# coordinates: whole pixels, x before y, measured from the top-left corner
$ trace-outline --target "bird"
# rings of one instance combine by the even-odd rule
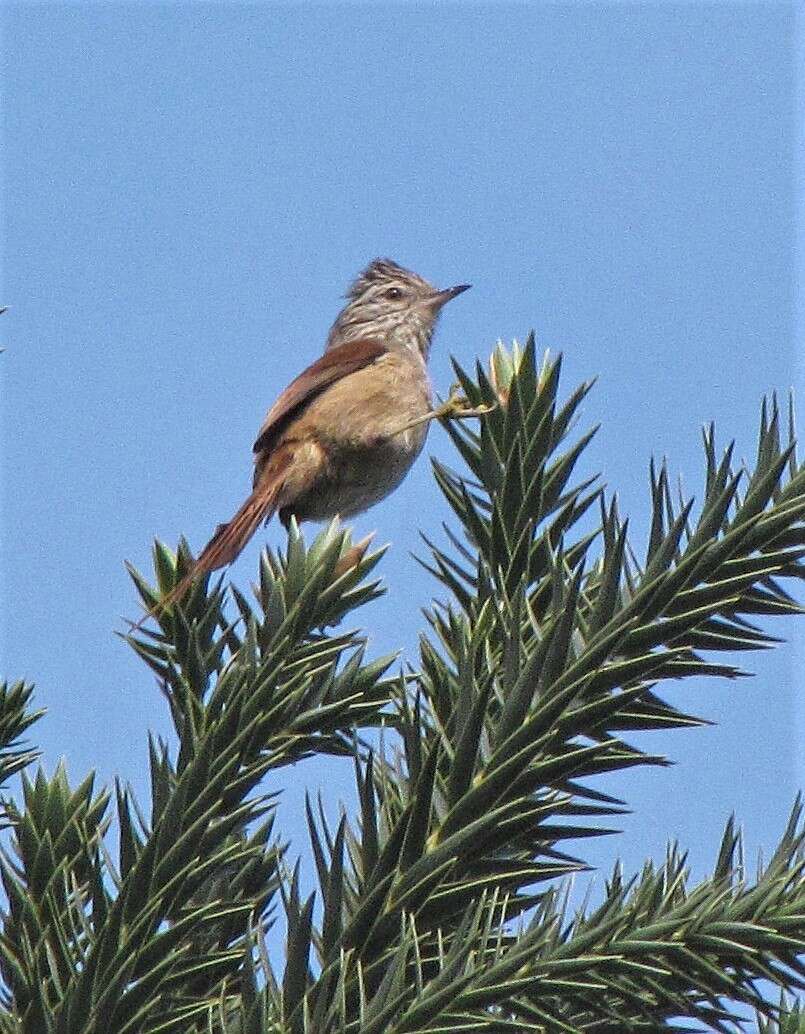
[[[258,528],[276,514],[287,529],[293,517],[297,522],[353,517],[382,500],[399,486],[424,446],[433,412],[428,358],[436,325],[444,305],[472,286],[466,283],[440,290],[419,275],[387,258],[378,258],[370,262],[349,287],[345,303],[329,330],[323,354],[288,385],[270,408],[254,442],[254,471],[252,492],[229,521],[220,524],[187,573],[155,607],[160,611],[182,597],[195,579],[234,562]]]

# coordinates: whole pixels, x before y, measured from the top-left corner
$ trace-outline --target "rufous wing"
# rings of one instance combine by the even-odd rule
[[[276,443],[278,437],[291,419],[313,398],[331,384],[371,364],[387,351],[383,344],[371,339],[360,339],[330,349],[289,384],[272,405],[261,427],[253,447],[255,454],[270,452]]]

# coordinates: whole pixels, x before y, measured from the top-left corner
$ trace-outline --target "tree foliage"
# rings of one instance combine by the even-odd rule
[[[693,885],[680,847],[630,877],[616,864],[599,902],[571,911],[566,878],[585,870],[585,838],[606,836],[624,804],[603,792],[597,775],[666,761],[631,742],[632,733],[702,724],[668,700],[665,682],[704,674],[735,678],[734,653],[768,647],[774,640],[758,620],[801,612],[789,589],[802,574],[805,544],[805,470],[796,459],[790,410],[785,421],[774,398],[762,406],[755,470],[736,467],[731,446],[719,453],[713,427],[704,433],[705,489],[701,504],[673,495],[666,466],[650,466],[651,523],[646,550],[637,552],[613,498],[575,468],[594,431],[574,438],[577,413],[590,384],[560,399],[560,359],[537,362],[532,338],[524,347],[496,348],[489,367],[455,373],[478,423],[444,419],[461,470],[434,461],[434,475],[454,518],[423,560],[446,594],[430,608],[415,673],[395,673],[392,658],[368,659],[359,632],[345,630],[345,619],[382,590],[371,575],[381,557],[334,524],[308,544],[292,524],[286,551],[264,551],[253,595],[203,578],[179,604],[159,614],[158,628],[125,636],[162,685],[176,741],[148,743],[152,800],[144,806],[125,785],[96,791],[92,775],[72,789],[64,769],[29,774],[35,754],[19,744],[34,719],[27,684],[0,690],[0,779],[24,769],[21,799],[3,798],[8,840],[0,865],[7,903],[0,942],[0,1031],[9,1034],[414,1034],[418,1032],[599,1032],[739,1029],[751,1009],[761,1032],[804,1030],[803,1020],[778,994],[801,991],[805,977],[805,825],[799,800],[770,862],[750,874],[734,821],[729,821],[709,879]],[[296,852],[275,828],[276,796],[265,789],[264,776],[316,754],[338,755],[354,768],[359,810],[333,827],[309,801],[307,816],[317,889],[305,893]],[[155,544],[155,585],[131,568],[142,602],[150,608],[182,578],[191,556],[183,543],[176,554]]]

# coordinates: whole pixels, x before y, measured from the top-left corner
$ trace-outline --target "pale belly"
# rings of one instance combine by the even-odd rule
[[[423,447],[427,432],[427,425],[420,426],[367,448],[342,449],[337,452],[337,457],[329,466],[327,477],[321,479],[306,493],[294,502],[293,511],[299,520],[328,520],[337,514],[343,517],[350,517],[367,509],[387,496],[402,482]]]
[[[426,372],[419,358],[402,364],[396,356],[393,364],[378,362],[339,381],[310,403],[300,424],[313,432],[328,460],[314,484],[280,514],[281,519],[293,513],[300,520],[327,520],[336,515],[348,517],[361,512],[383,499],[401,483],[424,446],[429,427],[428,420],[400,432],[401,427],[428,414],[431,408],[430,390]]]

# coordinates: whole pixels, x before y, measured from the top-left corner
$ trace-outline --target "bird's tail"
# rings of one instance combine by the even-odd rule
[[[276,508],[279,491],[282,486],[282,479],[270,478],[257,486],[229,522],[219,525],[214,534],[188,572],[167,595],[163,596],[132,628],[131,632],[136,631],[150,617],[167,609],[185,594],[195,579],[233,562],[244,548],[261,523],[272,515]]]
[[[242,551],[261,523],[273,514],[279,486],[276,482],[266,485],[258,485],[230,521],[219,526],[216,531],[195,562],[193,569],[183,580],[192,579],[232,563]]]

